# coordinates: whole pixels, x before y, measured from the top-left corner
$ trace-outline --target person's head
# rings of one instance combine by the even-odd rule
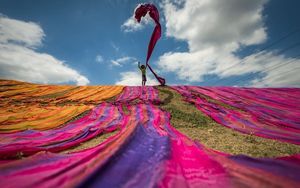
[[[144,69],[146,68],[145,65],[141,65],[141,68]]]

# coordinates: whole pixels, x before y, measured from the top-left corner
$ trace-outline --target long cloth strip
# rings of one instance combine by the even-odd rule
[[[106,99],[110,98],[118,94],[123,90],[123,86],[82,86],[78,87],[74,86],[45,85],[13,81],[4,80],[0,80],[0,104],[4,106],[7,104],[11,103],[15,104],[16,102],[29,103],[35,103],[40,102],[49,104],[58,104],[70,102],[75,103],[90,103],[97,104],[102,101]]]
[[[51,129],[56,128],[75,117],[84,112],[92,108],[92,106],[88,105],[72,105],[60,106],[52,105],[42,106],[38,104],[31,104],[33,105],[25,104],[20,105],[6,105],[7,108],[0,108],[0,139],[2,134],[11,133],[24,131],[29,130],[47,130]]]
[[[5,80],[0,80],[0,139],[2,134],[24,131],[37,130],[47,130],[59,127],[79,115],[92,108],[104,100],[112,97],[122,92],[123,86],[82,86],[78,87],[74,86],[62,86],[48,85],[34,84],[22,82]]]
[[[21,155],[26,156],[31,155],[40,151],[49,151],[54,152],[61,151],[80,144],[85,141],[95,137],[103,133],[114,131],[120,127],[124,123],[125,119],[121,115],[117,107],[107,103],[101,103],[100,105],[92,109],[88,114],[81,118],[56,129],[49,130],[45,131],[29,130],[21,132],[6,134],[0,134],[0,158],[4,159],[17,157]]]
[[[195,104],[197,108],[220,124],[244,133],[250,134],[296,144],[300,145],[300,89],[292,88],[279,88],[281,89],[269,88],[258,89],[252,88],[215,87],[180,86],[174,86],[173,88],[184,96],[186,101]]]
[[[102,103],[102,104],[92,109],[88,114],[77,120],[55,129],[42,131],[34,130],[25,130],[22,132],[8,133],[0,135],[0,159],[5,159],[14,158],[22,156],[28,156],[40,151],[47,151],[56,152],[64,150],[77,145],[84,141],[88,140],[105,132],[110,132],[115,130],[123,123],[124,119],[119,112],[117,107],[107,103]],[[158,91],[153,86],[141,87],[130,86],[125,88],[121,95],[116,99],[117,103],[127,104],[128,103],[134,101],[146,103],[159,103]],[[49,116],[49,112],[47,111],[45,118]],[[22,124],[28,124],[31,122],[27,121]],[[68,113],[68,116],[73,114]],[[71,109],[69,106],[67,109]],[[33,113],[35,113],[33,109]]]
[[[116,102],[121,103],[126,103],[131,102],[136,100],[141,101],[145,103],[159,103],[160,101],[158,95],[158,90],[154,88],[156,87],[150,86],[126,86],[121,94],[117,97]]]
[[[159,20],[159,13],[155,5],[151,4],[140,4],[140,5],[135,11],[135,19],[139,22],[140,22],[142,17],[146,16],[147,12],[154,21],[156,25],[152,33],[151,38],[149,42],[148,47],[146,62],[146,65],[154,75],[161,85],[165,85],[165,79],[157,75],[148,63],[154,48],[157,42],[161,36],[161,26]]]
[[[277,187],[297,187],[300,182],[300,166],[299,155],[276,159],[257,159],[244,156],[233,156],[207,149],[202,145],[191,140],[174,129],[170,124],[170,114],[151,104],[128,105],[129,112],[127,116],[117,104],[120,112],[126,120],[118,133],[96,147],[68,154],[55,154],[47,152],[41,152],[25,159],[0,162],[0,187],[7,187],[96,187],[216,187],[266,187],[270,186]]]

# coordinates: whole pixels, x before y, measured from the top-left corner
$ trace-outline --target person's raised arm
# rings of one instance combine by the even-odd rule
[[[140,70],[141,69],[140,62],[138,62],[138,66]]]

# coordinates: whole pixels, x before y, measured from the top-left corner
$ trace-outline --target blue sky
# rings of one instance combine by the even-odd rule
[[[150,62],[154,69],[158,71],[160,76],[165,77],[168,84],[251,86],[264,87],[300,87],[300,62],[299,58],[300,46],[300,18],[296,8],[300,6],[300,1],[290,0],[283,1],[275,0],[257,0],[253,1],[243,0],[227,0],[221,2],[217,0],[176,0],[172,1],[150,1],[157,5],[160,11],[163,34],[152,54]],[[111,85],[115,84],[134,85],[140,84],[141,78],[136,62],[145,60],[148,42],[154,26],[148,17],[140,25],[130,20],[137,5],[144,1],[124,0],[56,0],[50,1],[26,0],[22,1],[14,0],[0,0],[0,35],[0,78],[14,79],[40,83],[92,85]],[[155,80],[148,72],[149,84],[155,84]],[[279,42],[277,41],[293,31],[296,31],[288,37]],[[262,51],[269,44],[274,44]]]

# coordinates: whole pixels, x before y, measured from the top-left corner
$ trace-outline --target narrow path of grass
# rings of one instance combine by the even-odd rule
[[[60,152],[61,153],[69,153],[79,151],[85,149],[91,148],[96,146],[100,144],[106,140],[108,138],[118,133],[119,130],[115,130],[115,131],[108,133],[103,133],[91,139],[81,143],[81,144],[68,149]],[[88,110],[73,118],[69,121],[64,124],[69,123],[75,121],[80,118],[84,116],[90,112],[92,110]],[[120,92],[120,93],[105,100],[102,101],[105,102],[111,103],[115,102],[117,98],[122,92]]]
[[[201,143],[210,148],[232,154],[243,154],[255,157],[268,157],[285,156],[297,153],[300,153],[300,146],[263,138],[252,135],[243,134],[241,133],[225,127],[217,123],[197,109],[195,106],[184,101],[181,95],[168,87],[162,87],[160,86],[156,88],[159,90],[159,96],[163,103],[159,106],[163,109],[171,113],[171,124],[178,130],[189,137],[197,140]]]
[[[93,138],[87,141],[83,142],[79,145],[60,152],[61,153],[65,153],[63,154],[79,151],[90,148],[94,147],[100,144],[105,141],[105,140],[111,136],[112,136],[118,133],[118,130],[116,130],[116,131],[108,133],[104,133]]]

